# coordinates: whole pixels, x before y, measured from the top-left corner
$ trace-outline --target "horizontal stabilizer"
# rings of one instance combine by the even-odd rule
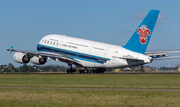
[[[180,51],[179,49],[175,50],[167,50],[155,51],[146,51],[145,54],[149,56],[149,54],[153,54],[162,53],[179,53]]]
[[[169,56],[168,53],[179,53],[180,51],[180,50],[165,50],[163,51],[146,51],[145,55],[147,55],[151,57],[155,60],[159,60],[168,59],[180,58],[179,56]]]
[[[180,58],[180,56],[166,56],[168,57],[163,57],[153,58],[153,60],[160,60],[169,59],[173,59]]]

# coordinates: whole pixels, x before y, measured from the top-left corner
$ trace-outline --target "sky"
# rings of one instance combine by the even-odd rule
[[[81,38],[123,46],[125,45],[139,25],[147,13],[152,9],[157,9],[161,11],[160,15],[158,19],[148,46],[147,50],[169,50],[180,49],[180,33],[179,35],[180,27],[180,12],[179,14],[180,6],[180,0],[148,0],[150,1],[144,0],[31,0],[27,1],[23,0],[0,0],[0,52],[1,56],[0,61],[0,65],[5,64],[11,63],[17,66],[22,65],[17,63],[13,60],[13,54],[10,54],[6,49],[14,45],[14,49],[29,50],[36,51],[36,47],[40,39],[44,36],[50,34],[61,34],[74,37]],[[148,64],[148,66],[158,67],[165,66],[171,67],[172,66],[180,65],[180,59],[171,59],[169,60],[155,61],[151,64]],[[57,62],[51,60],[44,65],[52,65],[50,64],[59,65],[63,65],[63,63]],[[175,55],[180,55],[180,54],[172,54]],[[30,65],[33,63],[29,63]]]

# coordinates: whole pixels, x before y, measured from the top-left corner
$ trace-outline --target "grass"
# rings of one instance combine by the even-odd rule
[[[25,107],[53,107],[57,106],[57,107],[61,106],[66,107],[97,107],[101,106],[112,107],[160,107],[171,107],[169,106],[177,107],[179,106],[180,98],[180,92],[168,92],[148,91],[103,91],[97,90],[99,91],[91,90],[60,90],[32,89],[34,90],[28,89],[0,89],[0,106],[3,107],[3,106],[10,107],[20,107],[18,106]]]
[[[174,91],[122,91],[118,90],[114,91],[108,90],[76,90],[54,89],[28,89],[4,88],[0,88],[0,107],[7,107],[11,106],[16,107],[53,107],[57,106],[68,107],[97,107],[101,106],[114,107],[153,107],[178,107],[180,103],[180,92]],[[61,88],[66,87],[66,88],[70,87],[75,88],[126,88],[130,89],[134,88],[153,89],[180,89],[180,75],[120,75],[62,75],[64,74],[56,75],[40,75],[36,74],[20,75],[2,74],[0,77],[0,87],[57,87]]]
[[[31,75],[13,75],[9,74],[7,75],[0,75],[0,86],[22,87],[56,87],[77,88],[140,88],[147,89],[145,88],[152,89],[180,89],[180,75],[61,75],[39,75],[35,74]]]

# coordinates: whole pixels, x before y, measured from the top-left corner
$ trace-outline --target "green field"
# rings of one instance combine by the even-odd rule
[[[49,89],[43,88],[35,89],[34,87],[60,88],[90,88],[97,89],[95,88],[106,89],[175,89],[180,90],[180,75],[120,75],[65,75],[61,74],[57,75],[45,74],[37,75],[39,74],[27,74],[29,75],[23,74],[18,74],[14,75],[10,74],[0,74],[0,107],[7,106],[7,107],[11,106],[22,107],[29,106],[27,107],[40,106],[70,106],[75,107],[93,106],[115,106],[120,107],[118,106],[131,107],[157,107],[162,106],[160,107],[169,106],[178,107],[180,104],[180,91],[132,91],[110,90],[85,90],[75,89],[71,90],[63,89]],[[24,89],[22,88],[11,88],[14,87],[29,87]]]

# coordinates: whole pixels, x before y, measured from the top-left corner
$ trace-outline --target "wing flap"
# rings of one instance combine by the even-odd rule
[[[74,62],[80,64],[80,62],[74,59],[69,57],[68,55],[60,53],[56,53],[46,52],[38,52],[40,56],[50,57],[51,58],[55,60],[57,59],[55,58],[57,58],[62,61],[65,60],[70,62]]]

